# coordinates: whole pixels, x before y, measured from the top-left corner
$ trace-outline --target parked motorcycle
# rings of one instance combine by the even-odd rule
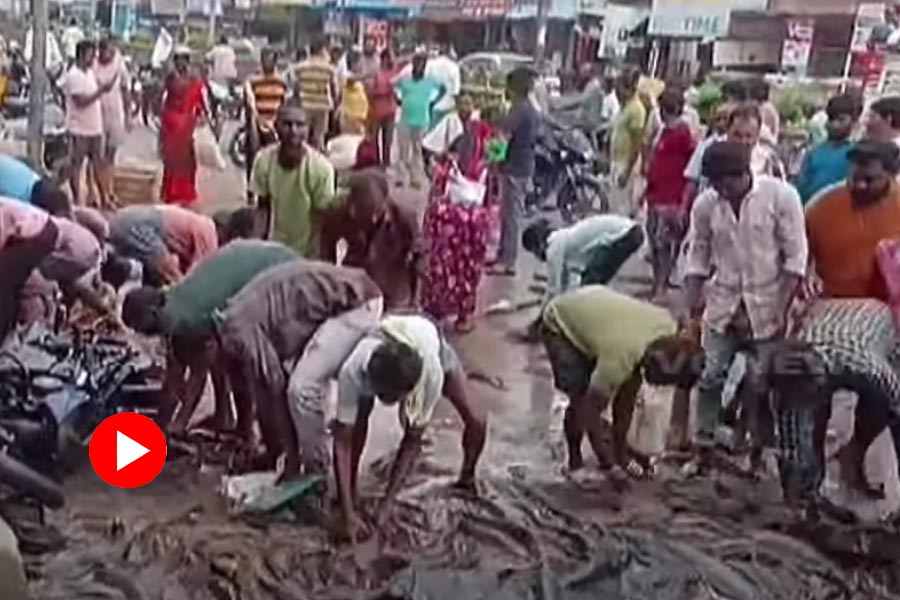
[[[550,116],[544,115],[537,137],[535,155],[535,173],[533,179],[533,189],[526,200],[526,206],[542,208],[553,197],[565,223],[572,223],[593,213],[609,211],[608,195],[603,180],[591,172],[596,154],[586,135],[579,130],[569,127]]]
[[[122,341],[95,335],[57,334],[40,327],[34,327],[10,338],[0,351],[0,484],[49,507],[60,507],[65,501],[58,480],[67,467],[73,454],[82,454],[95,427],[105,418],[119,409],[143,402],[148,393],[159,389],[152,382],[152,361]]]

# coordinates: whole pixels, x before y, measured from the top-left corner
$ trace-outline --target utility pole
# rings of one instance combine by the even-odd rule
[[[536,36],[535,51],[535,63],[538,68],[543,68],[545,59],[548,22],[548,16],[551,0],[537,0]]]
[[[28,136],[27,143],[29,159],[36,170],[40,170],[43,164],[43,133],[45,98],[47,82],[45,63],[48,26],[48,0],[32,0],[32,58],[30,67],[31,73],[28,120]]]

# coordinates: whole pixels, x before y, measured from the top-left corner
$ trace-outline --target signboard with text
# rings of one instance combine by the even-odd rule
[[[727,36],[730,16],[730,5],[728,0],[653,0],[648,31],[649,35],[656,36],[699,38],[715,38]]]
[[[814,21],[810,19],[792,19],[787,22],[787,35],[783,43],[781,63],[784,70],[792,73],[804,74],[807,68],[811,52],[814,33]]]
[[[851,52],[866,52],[869,48],[869,44],[874,29],[885,22],[885,3],[864,3],[859,6],[851,41]]]

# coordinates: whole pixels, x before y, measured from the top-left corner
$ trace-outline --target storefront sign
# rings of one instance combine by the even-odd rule
[[[578,0],[577,9],[577,13],[582,15],[599,16],[603,16],[606,14],[607,6],[606,0]]]
[[[864,52],[868,50],[873,31],[877,26],[882,25],[885,21],[885,3],[865,3],[860,5],[857,14],[851,45],[851,52]]]
[[[652,36],[700,38],[717,38],[727,35],[730,15],[730,6],[728,0],[653,0],[648,32]]]
[[[783,70],[803,75],[807,68],[811,51],[814,33],[814,21],[810,19],[792,19],[787,22],[787,35],[783,43],[781,63]]]
[[[376,46],[379,50],[388,46],[390,41],[390,24],[387,20],[370,18],[363,16],[360,21],[360,28],[365,38],[369,37],[374,40]]]
[[[512,4],[511,0],[425,0],[422,10],[423,16],[449,20],[456,19],[479,19],[491,17],[502,17],[510,11]]]

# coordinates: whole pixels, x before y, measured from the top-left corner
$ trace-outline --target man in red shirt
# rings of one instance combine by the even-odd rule
[[[685,169],[695,149],[695,142],[689,126],[681,118],[684,102],[681,90],[666,90],[657,101],[663,126],[654,140],[646,175],[647,183],[645,198],[647,205],[647,235],[651,251],[651,259],[654,276],[654,299],[665,298],[669,278],[674,267],[685,230],[687,208],[681,204],[685,188],[688,182],[684,175]]]

